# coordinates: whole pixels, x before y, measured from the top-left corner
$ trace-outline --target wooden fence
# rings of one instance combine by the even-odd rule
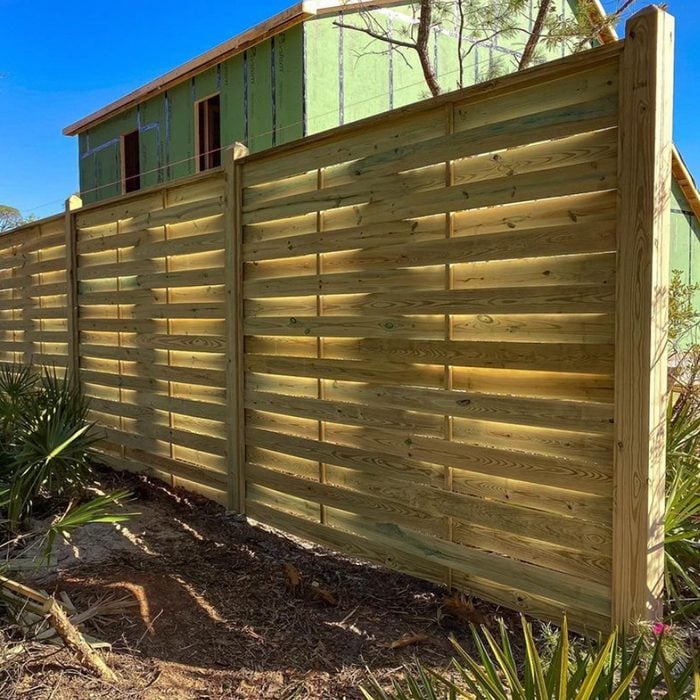
[[[72,199],[63,218],[40,222],[2,238],[2,358],[65,365],[77,372],[107,437],[100,447],[106,462],[118,467],[144,469],[206,494],[281,530],[539,615],[558,620],[565,609],[575,627],[595,629],[657,613],[663,572],[665,336],[671,148],[672,19],[653,7],[632,18],[624,41],[252,156],[229,152],[224,170],[82,209]]]
[[[184,486],[201,485],[209,495],[225,500],[228,479],[226,461],[226,348],[225,331],[223,177],[220,172],[188,184],[175,185],[137,198],[76,212],[73,217],[75,248],[78,351],[75,358],[92,405],[108,435],[103,447],[110,464],[134,468],[146,465],[159,473],[182,480]]]
[[[24,362],[47,367],[66,368],[68,355],[66,250],[65,224],[63,214],[37,222],[18,230],[0,236],[0,362]]]

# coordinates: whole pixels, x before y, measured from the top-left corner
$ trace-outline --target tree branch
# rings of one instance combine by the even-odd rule
[[[427,84],[433,96],[437,96],[442,92],[436,78],[428,53],[428,45],[431,27],[432,27],[432,0],[420,0],[420,13],[416,44],[416,48],[424,75]]]
[[[624,0],[615,11],[605,16],[602,21],[594,25],[591,24],[588,36],[583,38],[576,46],[575,51],[577,52],[583,49],[586,44],[591,41],[598,38],[605,28],[615,24],[623,13],[631,6],[637,2],[637,0]]]
[[[519,63],[518,70],[522,70],[528,67],[533,57],[544,27],[547,15],[552,5],[552,0],[540,0],[538,12],[529,38],[525,45],[521,59]]]
[[[464,88],[464,57],[470,53],[474,46],[473,44],[464,56],[462,51],[463,45],[465,15],[462,0],[457,1],[460,21],[458,36],[458,45],[457,49],[459,68],[459,87]]]
[[[432,27],[432,0],[420,0],[417,37],[415,42],[411,42],[389,36],[373,30],[370,26],[364,27],[345,23],[341,21],[335,21],[333,25],[363,33],[375,39],[394,46],[415,50],[418,55],[424,77],[432,95],[437,97],[441,92],[429,55],[429,45],[430,31]]]
[[[345,28],[363,33],[373,38],[389,44],[417,50],[416,44],[377,33],[369,28],[346,24],[335,20],[334,25],[341,28]]]

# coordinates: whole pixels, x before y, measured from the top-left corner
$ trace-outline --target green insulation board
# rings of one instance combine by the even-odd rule
[[[307,21],[304,26],[305,117],[307,134],[318,133],[337,126],[340,122],[341,101],[338,54],[340,50],[337,36],[337,30],[334,26],[335,16]]]
[[[100,124],[80,135],[81,169],[81,189],[85,194],[85,201],[95,201],[120,192],[120,138],[140,125],[140,150],[141,186],[146,187],[195,174],[197,170],[195,131],[197,102],[216,94],[221,96],[221,139],[223,148],[239,141],[247,144],[251,151],[257,151],[300,138],[304,136],[304,82],[303,59],[304,29],[299,25],[232,57],[140,104],[138,108]],[[110,152],[97,156],[96,146]]]
[[[689,207],[679,187],[674,183],[671,207],[671,270],[681,272],[684,283],[691,283],[691,259],[692,215]]]
[[[304,83],[303,56],[303,25],[298,25],[274,37],[274,61],[273,65],[274,91],[274,114],[275,146],[304,137],[304,118],[303,105]]]
[[[139,118],[140,132],[139,137],[141,177],[141,187],[156,185],[163,182],[166,176],[164,164],[165,162],[164,143],[166,111],[166,95],[159,95],[139,105]]]
[[[389,110],[391,106],[391,92],[390,58],[386,43],[370,38],[366,34],[345,28],[333,27],[327,40],[334,38],[338,43],[342,33],[342,54],[334,52],[331,47],[329,59],[336,55],[341,62],[340,68],[342,81],[343,109],[343,123],[349,123]],[[378,14],[375,20],[377,32],[386,32],[387,18]],[[361,25],[361,21],[350,16],[344,19],[349,24]]]
[[[671,205],[671,270],[680,272],[682,281],[686,284],[693,285],[700,285],[700,223],[693,213],[679,186],[674,181],[673,186]],[[695,293],[694,308],[700,312],[700,291]]]
[[[138,112],[135,107],[98,125],[86,132],[83,142],[84,149],[80,155],[80,170],[81,196],[85,204],[121,194],[121,135],[138,128]]]
[[[406,48],[392,48],[388,44],[352,27],[361,29],[368,26],[365,19],[358,13],[345,12],[335,15],[309,20],[304,24],[305,40],[305,108],[307,133],[313,134],[430,97],[430,92],[424,78],[416,52]],[[447,30],[432,32],[429,42],[429,51],[442,91],[456,89],[459,75],[458,45],[455,33]],[[413,12],[407,5],[371,10],[371,30],[401,40],[415,35],[416,24]],[[473,84],[473,69],[465,84]]]
[[[222,143],[228,145],[238,142],[244,143],[246,139],[245,83],[245,58],[243,53],[234,56],[221,64],[221,110],[222,114],[221,131]]]
[[[188,80],[168,90],[167,95],[169,111],[168,122],[168,169],[166,179],[170,180],[193,175],[195,171],[194,157],[195,153],[194,128],[194,105],[192,80]]]
[[[219,66],[214,66],[195,76],[193,80],[193,101],[199,101],[219,93]]]
[[[253,153],[273,146],[273,112],[272,91],[273,87],[272,78],[272,42],[268,41],[257,45],[246,52],[247,70],[247,93],[246,97],[248,114],[248,147]]]
[[[89,137],[87,132],[84,132],[79,135],[79,164],[80,186],[83,193],[83,202],[88,203],[97,199],[94,189],[96,185],[95,173],[93,160],[87,154],[89,147]]]

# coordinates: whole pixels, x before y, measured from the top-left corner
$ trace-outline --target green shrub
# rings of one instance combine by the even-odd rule
[[[78,527],[89,522],[116,522],[126,519],[126,513],[114,514],[112,510],[130,495],[124,491],[108,494],[97,493],[91,500],[82,503],[92,489],[87,488],[95,480],[88,451],[100,437],[93,424],[88,421],[88,404],[79,387],[73,381],[61,379],[53,369],[37,374],[28,367],[17,364],[0,364],[0,518],[5,530],[15,534],[23,532],[22,542],[27,543],[26,524],[39,499],[53,519],[43,534],[44,550],[52,545],[58,535],[67,536]],[[31,540],[36,541],[36,533],[32,533]]]
[[[16,592],[30,590],[4,574],[23,571],[49,559],[57,537],[68,539],[75,530],[89,523],[113,523],[125,521],[133,515],[120,508],[130,495],[125,489],[107,495],[95,487],[94,476],[89,458],[89,449],[100,436],[87,419],[87,402],[73,382],[61,380],[53,370],[40,375],[25,366],[0,364],[0,548],[2,555],[0,566],[0,618],[12,618],[23,611],[28,602]],[[27,527],[40,501],[40,516],[48,516],[40,526]]]
[[[668,332],[669,340],[672,352],[677,353],[696,343],[697,339],[698,324],[700,320],[696,307],[696,300],[700,287],[697,283],[689,284],[683,281],[683,271],[673,269],[669,287],[669,306],[668,313],[669,317]]]
[[[668,612],[673,617],[688,617],[700,611],[700,399],[693,383],[682,386],[670,401],[667,424],[667,466],[665,532],[665,581]]]
[[[369,688],[361,688],[366,700],[455,700],[459,698],[473,698],[479,700],[626,700],[632,697],[647,700],[658,697],[661,689],[665,689],[668,698],[692,698],[694,684],[700,691],[700,680],[691,662],[678,662],[671,667],[664,652],[664,626],[651,642],[642,634],[634,644],[615,632],[595,646],[585,646],[570,641],[565,620],[560,634],[550,638],[550,648],[546,658],[537,649],[530,625],[522,618],[522,638],[517,646],[525,648],[523,663],[517,662],[505,625],[500,621],[498,640],[484,627],[479,631],[472,627],[476,658],[454,642],[457,654],[452,662],[454,680],[418,665],[408,670],[403,681],[393,681],[391,690],[385,690],[376,679],[372,679]]]
[[[667,465],[665,531],[665,581],[667,612],[674,619],[688,618],[700,612],[700,347],[700,316],[695,308],[700,285],[684,283],[681,272],[674,270],[671,281],[669,299],[669,334],[671,358],[671,378],[673,390],[669,403],[667,423]]]
[[[89,449],[99,437],[87,419],[87,404],[80,390],[73,382],[60,379],[54,371],[47,371],[40,375],[35,374],[25,367],[16,365],[2,365],[0,369],[0,479],[9,488],[6,509],[10,530],[18,531],[31,511],[34,499],[42,493],[54,497],[75,496],[83,492],[90,479],[92,472],[88,457]]]

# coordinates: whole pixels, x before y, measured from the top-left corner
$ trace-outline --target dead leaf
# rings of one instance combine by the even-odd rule
[[[403,635],[398,639],[389,644],[389,648],[394,649],[401,649],[405,647],[425,642],[429,639],[428,635],[421,633],[408,633]]]
[[[337,605],[337,600],[332,592],[328,589],[322,586],[319,582],[313,581],[311,585],[311,589],[313,596],[323,601],[329,605],[333,606]]]
[[[290,589],[294,590],[300,585],[301,581],[301,577],[296,567],[292,563],[287,562],[284,566],[285,573],[287,578],[287,585]]]
[[[473,603],[463,595],[458,592],[444,598],[441,607],[441,612],[445,615],[449,615],[475,625],[483,625],[487,624],[487,620],[483,614],[477,610]]]

